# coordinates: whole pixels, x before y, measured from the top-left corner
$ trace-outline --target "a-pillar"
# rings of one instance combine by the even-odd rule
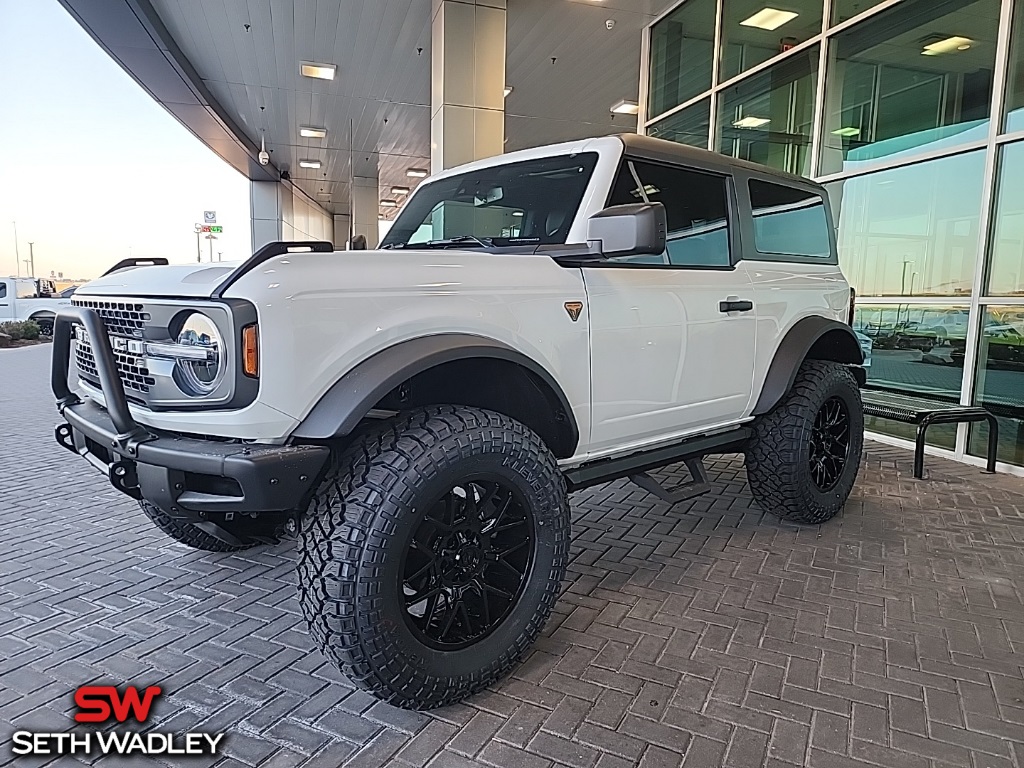
[[[431,168],[433,173],[471,161],[502,154],[504,145],[504,105],[506,38],[506,0],[432,0]]]

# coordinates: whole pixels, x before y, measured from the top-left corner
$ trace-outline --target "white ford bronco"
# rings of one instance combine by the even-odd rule
[[[863,439],[861,347],[849,324],[854,294],[839,270],[828,199],[817,183],[662,140],[627,135],[578,141],[491,158],[438,174],[415,190],[378,250],[336,250],[330,243],[271,243],[240,264],[124,268],[81,288],[56,318],[52,383],[64,421],[55,431],[59,443],[97,466],[167,534],[187,546],[214,551],[239,550],[297,533],[299,599],[315,643],[357,684],[399,707],[430,708],[457,701],[507,674],[539,634],[557,598],[570,552],[570,491],[626,477],[670,504],[709,490],[701,461],[708,454],[743,452],[752,495],[765,511],[789,521],[818,524],[838,513],[856,481]],[[665,489],[648,472],[683,461],[693,481]]]

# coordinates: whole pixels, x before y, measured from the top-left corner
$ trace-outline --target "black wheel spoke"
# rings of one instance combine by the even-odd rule
[[[846,404],[839,397],[833,396],[820,407],[811,430],[809,459],[811,476],[813,481],[821,491],[832,490],[842,477],[848,456],[849,446],[850,419]]]
[[[402,566],[401,589],[408,623],[428,644],[442,650],[466,647],[485,637],[508,617],[524,591],[534,554],[533,521],[528,508],[514,489],[498,477],[482,476],[463,480],[428,508],[409,541]]]

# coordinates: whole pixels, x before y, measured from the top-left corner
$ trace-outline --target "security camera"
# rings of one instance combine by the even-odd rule
[[[260,150],[258,157],[259,163],[264,166],[269,165],[270,160],[270,156],[268,152],[264,150]]]
[[[609,19],[607,20],[606,21],[606,28],[609,30],[613,29],[616,23],[614,19]]]

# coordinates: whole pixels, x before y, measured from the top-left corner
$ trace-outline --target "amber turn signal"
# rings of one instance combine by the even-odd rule
[[[259,374],[259,359],[258,324],[251,324],[244,327],[242,333],[243,370],[246,375],[252,377],[257,377]]]

